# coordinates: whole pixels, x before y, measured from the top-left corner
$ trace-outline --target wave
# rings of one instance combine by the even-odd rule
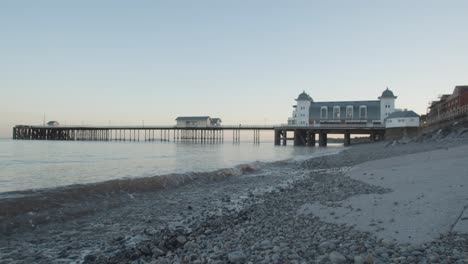
[[[70,217],[74,217],[91,213],[90,209],[84,206],[92,204],[93,210],[99,210],[98,204],[108,200],[117,203],[126,197],[133,198],[132,194],[142,192],[150,192],[173,188],[186,184],[193,183],[220,181],[230,177],[234,177],[249,174],[253,175],[265,168],[272,169],[276,166],[284,167],[295,163],[321,156],[335,154],[342,150],[337,149],[317,154],[298,158],[272,162],[254,162],[208,172],[173,173],[165,175],[118,179],[94,183],[80,184],[44,189],[38,189],[0,193],[0,233],[12,228],[5,223],[15,218],[17,219],[25,215],[33,215],[40,214],[45,215],[45,222],[49,221],[48,219],[52,212],[59,212],[61,220]],[[76,206],[82,208],[78,210],[70,209]],[[64,208],[68,209],[63,211]]]
[[[177,174],[172,174],[135,178],[130,178],[111,180],[102,182],[83,184],[77,184],[60,187],[0,193],[0,219],[4,217],[13,217],[20,214],[32,213],[59,207],[69,203],[79,202],[85,200],[90,200],[102,197],[109,197],[121,194],[156,191],[175,187],[194,182],[200,182],[219,181],[229,177],[238,176],[245,174],[257,172],[267,164],[257,161],[252,163],[239,165],[232,168],[226,168],[208,172],[196,172]]]

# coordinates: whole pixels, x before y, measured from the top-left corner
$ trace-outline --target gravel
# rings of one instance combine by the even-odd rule
[[[306,202],[318,202],[331,206],[339,206],[338,202],[355,195],[390,192],[391,190],[366,184],[345,176],[346,171],[351,167],[362,162],[459,145],[468,143],[467,138],[439,138],[435,140],[426,138],[417,142],[385,142],[357,145],[339,154],[298,162],[280,162],[253,173],[219,181],[190,183],[176,188],[147,193],[132,193],[132,198],[112,207],[66,221],[37,224],[29,230],[23,230],[0,236],[0,263],[67,263],[72,262],[95,263],[317,263],[468,263],[468,236],[453,233],[441,234],[439,239],[417,246],[396,244],[387,239],[377,239],[372,233],[357,231],[352,226],[323,222],[318,218],[297,214],[297,210]]]

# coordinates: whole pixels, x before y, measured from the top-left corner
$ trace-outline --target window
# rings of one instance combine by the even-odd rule
[[[340,119],[340,107],[338,106],[334,106],[333,111],[333,118],[336,119]]]
[[[359,113],[359,118],[362,119],[367,119],[367,106],[363,105],[361,105],[359,109],[360,110]]]
[[[321,109],[321,113],[320,115],[321,119],[327,119],[328,117],[328,108],[326,106],[322,106]]]
[[[346,119],[353,119],[353,106],[347,106],[346,111]]]

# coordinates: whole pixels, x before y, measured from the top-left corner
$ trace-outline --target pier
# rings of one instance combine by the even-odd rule
[[[18,125],[13,128],[13,139],[18,140],[55,140],[78,141],[172,141],[176,142],[181,141],[187,141],[205,143],[216,143],[224,141],[224,132],[228,130],[232,131],[232,141],[236,143],[240,142],[241,130],[248,130],[253,131],[253,143],[260,143],[260,130],[273,130],[274,126],[223,126],[201,127],[152,126],[76,126],[40,126]]]
[[[232,131],[232,143],[239,143],[241,138],[241,131],[253,131],[252,143],[260,144],[260,131],[274,131],[274,144],[286,146],[288,141],[293,141],[293,146],[315,146],[318,139],[318,145],[323,147],[327,146],[327,139],[329,134],[338,134],[344,136],[344,145],[347,146],[351,144],[351,135],[356,134],[365,134],[369,135],[372,141],[385,139],[385,129],[382,125],[364,124],[336,124],[332,125],[318,124],[319,125],[297,126],[284,125],[276,126],[218,126],[196,127],[158,126],[40,126],[18,125],[13,128],[13,139],[18,140],[53,140],[76,141],[165,141],[207,143],[223,143],[225,139],[224,131]]]

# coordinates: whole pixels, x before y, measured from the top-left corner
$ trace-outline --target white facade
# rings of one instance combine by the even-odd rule
[[[394,118],[388,118],[385,123],[385,127],[388,128],[394,128],[413,127],[419,127],[420,125],[420,118],[418,117],[396,117]]]
[[[192,128],[200,127],[212,127],[221,126],[222,119],[218,118],[212,118],[208,116],[183,116],[181,117],[177,117],[176,120],[176,126],[182,128],[194,127]]]
[[[294,114],[296,115],[296,125],[303,126],[309,125],[309,111],[311,103],[310,100],[298,100],[297,102],[297,106]]]
[[[395,108],[395,99],[393,98],[380,98],[380,105],[381,111],[380,109],[381,119],[380,117],[382,124],[384,121],[388,116],[396,111]]]
[[[185,128],[188,127],[207,127],[211,125],[209,118],[205,119],[207,120],[177,120],[177,127]]]

